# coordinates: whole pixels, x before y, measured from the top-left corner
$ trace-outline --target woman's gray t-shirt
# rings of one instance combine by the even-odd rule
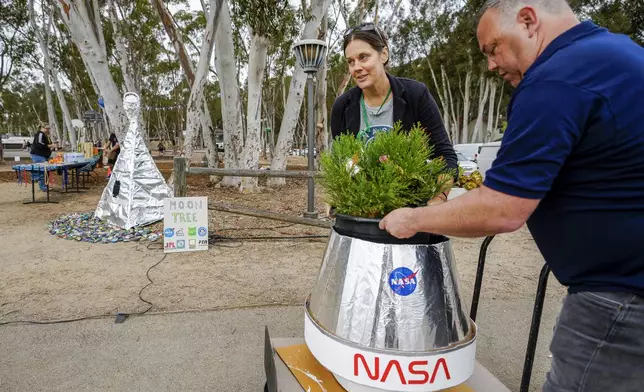
[[[381,131],[387,131],[393,128],[393,99],[388,100],[380,109],[380,105],[372,107],[365,104],[367,119],[369,123],[369,129],[366,129],[367,125],[365,122],[365,118],[362,106],[361,104],[360,123],[360,134],[364,135],[367,140],[369,140],[374,137],[375,133]]]

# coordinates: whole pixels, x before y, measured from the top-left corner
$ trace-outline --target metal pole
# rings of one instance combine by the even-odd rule
[[[492,240],[493,240],[494,236],[487,236],[483,242],[480,249],[479,258],[473,296],[472,299],[472,303],[470,311],[470,317],[472,321],[476,321],[477,312],[479,303],[480,293],[482,285],[482,280],[488,247]]]
[[[546,292],[548,279],[550,272],[549,266],[547,264],[542,267],[539,278],[533,312],[530,330],[523,371],[520,388],[520,392],[528,392],[531,378],[535,354],[543,308]]]
[[[307,139],[308,157],[308,170],[313,172],[314,168],[315,131],[315,119],[314,92],[313,73],[308,73],[307,79],[308,101],[308,135]],[[304,214],[304,217],[309,218],[317,219],[317,213],[315,209],[314,196],[314,179],[310,177],[308,180],[308,197],[307,210]]]

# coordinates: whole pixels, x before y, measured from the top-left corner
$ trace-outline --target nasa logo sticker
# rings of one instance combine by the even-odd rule
[[[403,296],[407,296],[411,294],[416,290],[417,284],[417,279],[416,275],[418,271],[414,272],[408,268],[404,267],[400,267],[395,269],[390,273],[389,280],[389,284],[394,293]]]
[[[170,238],[174,236],[174,229],[172,228],[166,228],[164,231],[164,236]]]

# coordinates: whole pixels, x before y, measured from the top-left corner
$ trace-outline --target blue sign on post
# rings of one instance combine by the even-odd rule
[[[104,108],[104,101],[102,97],[99,97],[98,102],[99,106],[102,108]]]

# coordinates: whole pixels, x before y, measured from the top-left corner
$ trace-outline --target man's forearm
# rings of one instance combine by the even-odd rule
[[[509,216],[503,211],[502,206],[495,200],[493,195],[479,188],[471,191],[448,202],[435,206],[417,208],[413,225],[417,231],[461,237],[479,237],[514,231],[524,223]]]

